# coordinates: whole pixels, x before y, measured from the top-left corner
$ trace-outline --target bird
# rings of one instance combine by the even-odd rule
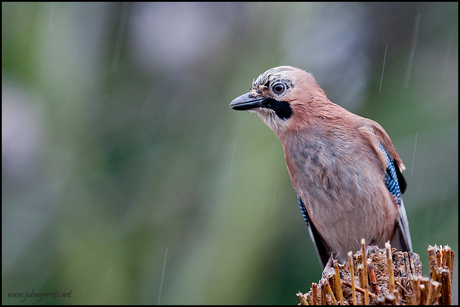
[[[402,173],[405,167],[390,138],[381,125],[370,119],[359,116],[330,101],[311,73],[293,66],[280,66],[269,69],[252,82],[250,91],[234,99],[229,106],[234,110],[246,110],[259,116],[267,126],[271,128],[282,144],[287,167],[302,213],[321,264],[324,268],[331,257],[345,263],[349,251],[359,251],[362,238],[368,245],[383,248],[388,241],[398,250],[412,252],[412,247],[408,220],[401,194],[405,192],[407,185]]]

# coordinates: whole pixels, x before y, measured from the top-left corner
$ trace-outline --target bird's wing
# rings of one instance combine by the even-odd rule
[[[395,233],[392,244],[404,251],[412,251],[411,241],[407,216],[401,194],[405,192],[407,185],[405,180],[401,172],[405,169],[404,165],[396,151],[389,137],[383,128],[377,123],[369,120],[370,125],[362,126],[358,128],[362,135],[369,141],[383,165],[385,172],[385,184],[388,189],[395,199],[398,209],[401,218],[395,226]]]
[[[400,215],[400,219],[395,226],[395,233],[391,241],[391,245],[402,251],[408,251],[412,252],[411,238],[410,236],[408,220],[405,208],[401,198],[401,203],[398,208]]]
[[[386,150],[389,157],[394,161],[396,166],[398,167],[400,172],[404,171],[406,169],[402,161],[392,143],[390,138],[386,132],[381,125],[374,121],[368,119],[368,128],[376,138],[371,143],[375,150],[377,143],[381,143]],[[385,166],[387,161],[383,161]]]
[[[391,193],[395,198],[400,216],[399,222],[397,223],[394,238],[395,243],[392,243],[393,246],[396,243],[400,242],[399,249],[405,251],[412,251],[411,241],[407,216],[403,201],[401,197],[401,193],[403,193],[406,187],[406,184],[403,176],[399,170],[399,168],[395,166],[395,161],[390,158],[386,150],[380,142],[379,147],[381,151],[384,155],[387,161],[385,180],[386,186]]]
[[[308,227],[311,238],[315,246],[317,254],[320,260],[324,269],[328,261],[330,255],[329,255],[327,246],[323,239],[312,222],[309,216],[306,208],[301,198],[297,195],[297,196],[301,211],[305,221]]]

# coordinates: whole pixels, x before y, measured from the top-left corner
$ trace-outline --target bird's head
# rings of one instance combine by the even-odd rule
[[[259,76],[252,84],[250,91],[236,98],[230,103],[230,107],[235,110],[247,110],[255,113],[260,116],[267,125],[277,134],[283,132],[287,127],[295,125],[298,126],[299,122],[307,122],[313,116],[312,111],[325,103],[330,102],[311,74],[298,68],[290,66],[279,66],[268,70]]]

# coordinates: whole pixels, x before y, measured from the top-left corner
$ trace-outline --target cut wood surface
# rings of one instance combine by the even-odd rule
[[[390,304],[430,305],[434,304],[451,305],[452,301],[451,291],[454,257],[454,253],[449,246],[429,246],[427,251],[429,259],[430,271],[430,277],[422,276],[422,266],[419,255],[415,253],[397,251],[387,243],[385,249],[379,249],[374,246],[366,247],[363,239],[361,250],[353,255],[350,251],[348,261],[339,265],[336,260],[330,261],[323,272],[321,280],[317,283],[313,283],[311,290],[304,294],[300,292],[296,294],[300,301],[300,305],[317,305],[321,304],[336,305],[381,305]]]

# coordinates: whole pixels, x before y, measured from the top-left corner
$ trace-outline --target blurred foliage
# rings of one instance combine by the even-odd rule
[[[426,249],[428,244],[449,244],[458,254],[458,3],[17,3],[2,3],[2,303],[21,304],[23,299],[8,297],[8,293],[71,292],[71,298],[27,298],[27,304],[297,304],[296,291],[308,291],[312,282],[320,279],[321,269],[287,173],[281,144],[258,117],[229,109],[230,101],[249,89],[252,79],[271,67],[290,64],[312,72],[331,100],[355,113],[376,120],[386,129],[406,166],[407,191],[404,196],[415,251],[421,254],[425,275],[428,271]],[[458,289],[458,269],[454,275],[454,289]]]

